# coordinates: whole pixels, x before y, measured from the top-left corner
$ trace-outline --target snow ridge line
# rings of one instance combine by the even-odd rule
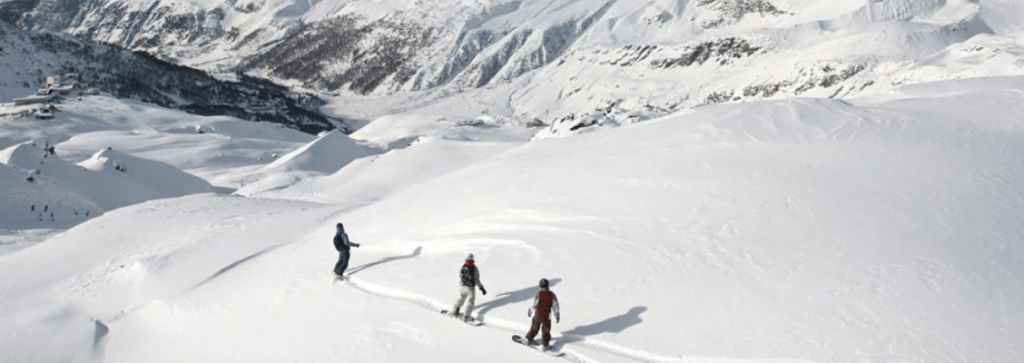
[[[626,347],[609,342],[589,338],[573,334],[554,335],[554,338],[567,339],[573,344],[640,361],[674,363],[818,363],[814,361],[798,359],[752,359],[709,357],[669,357],[646,351]],[[350,277],[345,280],[346,284],[356,289],[372,295],[413,303],[425,309],[438,312],[448,307],[447,305],[436,300],[419,294],[371,283],[364,280],[355,280]],[[513,333],[525,331],[526,325],[495,318],[481,319],[486,324],[482,327],[489,327],[508,331]],[[564,357],[572,361],[581,363],[596,362],[577,351],[563,346]]]

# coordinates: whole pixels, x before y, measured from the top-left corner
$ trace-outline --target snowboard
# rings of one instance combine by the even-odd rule
[[[441,313],[454,319],[456,319],[470,325],[475,326],[479,326],[483,324],[481,321],[474,319],[470,321],[466,321],[464,320],[464,316],[461,314],[449,315],[449,311],[447,310],[441,310]]]
[[[553,348],[545,350],[540,344],[534,345],[528,345],[526,339],[518,335],[513,335],[512,340],[517,343],[525,346],[530,347],[550,355],[558,357],[563,355],[563,352],[560,351]]]

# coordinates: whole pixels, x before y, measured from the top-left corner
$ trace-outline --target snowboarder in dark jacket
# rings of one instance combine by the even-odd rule
[[[529,345],[535,344],[533,340],[540,330],[543,349],[548,350],[550,347],[551,334],[550,336],[551,321],[550,316],[553,314],[556,324],[560,319],[560,315],[558,299],[554,292],[549,290],[549,281],[546,279],[541,279],[539,283],[539,290],[535,293],[532,306],[528,311],[528,316],[533,316],[531,327],[525,338]]]
[[[467,257],[460,271],[460,293],[450,314],[454,316],[459,316],[461,306],[466,302],[466,307],[464,315],[464,321],[471,322],[473,319],[471,315],[474,308],[475,302],[475,287],[478,286],[483,295],[486,295],[486,291],[480,279],[479,269],[475,265],[473,254],[471,252]]]
[[[335,248],[339,253],[339,258],[334,269],[334,272],[337,277],[342,278],[344,272],[348,266],[350,254],[350,247],[359,247],[359,244],[351,242],[345,231],[342,223],[337,223],[336,228],[336,233],[333,240]]]

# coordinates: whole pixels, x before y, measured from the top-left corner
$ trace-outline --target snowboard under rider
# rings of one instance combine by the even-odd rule
[[[338,278],[343,277],[344,272],[348,266],[350,255],[350,247],[359,247],[359,244],[351,242],[345,231],[342,223],[337,223],[336,228],[336,233],[333,239],[334,245],[339,254],[339,258],[334,269],[334,273]]]
[[[460,292],[458,297],[451,312],[452,317],[460,315],[460,309],[465,302],[466,306],[464,316],[464,320],[468,322],[473,321],[472,314],[475,303],[475,287],[478,286],[482,294],[486,296],[486,291],[480,279],[479,269],[475,266],[473,254],[471,252],[466,258],[464,263],[460,270]]]
[[[551,323],[550,316],[553,314],[556,324],[560,319],[559,304],[556,294],[549,289],[549,280],[542,278],[539,283],[539,290],[534,294],[533,304],[528,311],[528,317],[532,315],[533,319],[529,332],[524,336],[529,346],[535,344],[533,340],[540,330],[542,346],[544,350],[550,349],[551,333],[550,335]]]

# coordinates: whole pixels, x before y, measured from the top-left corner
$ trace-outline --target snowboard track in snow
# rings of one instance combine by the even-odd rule
[[[567,348],[564,344],[571,344],[639,361],[649,362],[680,363],[816,363],[815,361],[796,359],[749,359],[714,357],[671,357],[652,352],[631,348],[605,341],[574,334],[552,335],[555,345],[561,345],[561,351],[565,353],[561,358],[580,363],[599,362],[576,350]],[[349,276],[342,282],[348,286],[374,296],[411,303],[433,313],[448,308],[447,305],[429,297],[411,292],[372,283]],[[528,326],[501,319],[487,318],[481,320],[484,324],[476,328],[484,328],[512,333],[521,333],[528,330]]]

